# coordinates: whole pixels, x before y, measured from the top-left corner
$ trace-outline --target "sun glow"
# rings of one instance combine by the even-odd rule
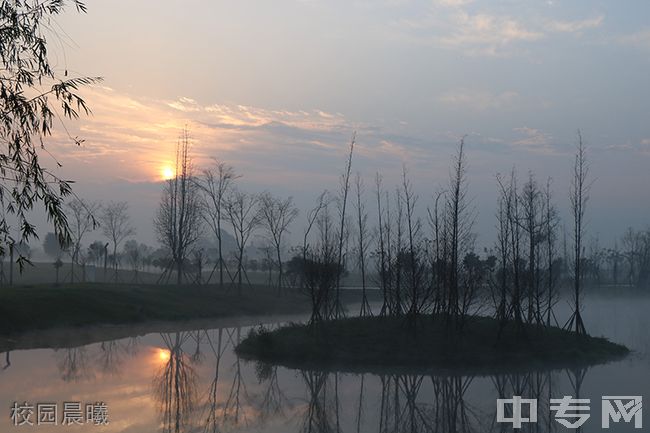
[[[165,362],[169,361],[171,355],[169,350],[163,349],[159,349],[158,352],[158,357],[161,362]]]
[[[161,175],[163,180],[169,180],[174,178],[175,174],[174,169],[170,166],[163,166],[161,170]]]

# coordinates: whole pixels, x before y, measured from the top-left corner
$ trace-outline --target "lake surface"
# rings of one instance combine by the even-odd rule
[[[43,349],[14,351],[0,356],[0,395],[0,432],[104,432],[109,433],[206,432],[491,432],[513,431],[511,424],[497,422],[497,398],[538,398],[538,419],[536,423],[523,423],[521,431],[546,432],[575,431],[558,424],[549,408],[549,398],[561,398],[566,395],[590,400],[590,417],[582,427],[583,432],[603,431],[601,424],[601,396],[642,396],[650,400],[650,297],[612,297],[588,297],[584,314],[586,326],[592,335],[602,335],[635,351],[624,360],[590,368],[492,376],[365,374],[324,373],[258,365],[238,359],[232,349],[250,328],[227,325],[214,329],[151,334],[68,349]],[[78,402],[85,423],[85,404],[106,403],[109,425],[61,425],[65,402],[73,404],[68,407],[69,422],[75,421]],[[47,420],[48,403],[57,406],[57,425],[15,426],[11,416],[15,402],[18,408],[33,405],[32,423],[37,424],[37,405],[41,404],[43,420]],[[649,417],[641,430],[634,428],[634,420],[610,424],[609,432],[649,431]],[[558,308],[558,318],[564,320],[569,308],[563,302]],[[511,416],[510,406],[506,405],[505,417]],[[95,420],[101,421],[100,412],[95,413]]]

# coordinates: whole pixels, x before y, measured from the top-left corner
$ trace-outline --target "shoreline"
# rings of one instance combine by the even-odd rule
[[[277,293],[277,288],[261,287],[245,287],[240,296],[234,287],[222,289],[217,286],[185,286],[77,284],[57,287],[47,286],[0,288],[0,352],[26,349],[71,347],[155,332],[166,332],[202,328],[208,326],[218,327],[224,323],[247,325],[258,324],[262,321],[275,321],[309,312],[309,299],[295,289],[287,289],[280,297]],[[346,302],[355,302],[352,294],[346,296]]]
[[[139,323],[109,324],[98,324],[81,327],[58,327],[28,331],[12,336],[0,336],[0,353],[17,350],[56,349],[65,349],[88,345],[107,341],[111,341],[157,333],[167,333],[225,328],[257,326],[272,323],[293,321],[302,317],[306,312],[292,313],[267,315],[269,314],[191,319],[184,319],[172,321],[146,321]]]

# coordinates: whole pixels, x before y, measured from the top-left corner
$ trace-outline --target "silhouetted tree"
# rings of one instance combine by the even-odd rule
[[[356,206],[357,220],[357,257],[358,267],[361,273],[362,285],[362,298],[360,310],[360,316],[373,315],[368,302],[366,286],[366,259],[370,241],[370,234],[368,230],[368,217],[362,197],[364,191],[363,180],[358,172],[355,179]]]
[[[148,257],[152,254],[153,250],[152,248],[142,243],[138,243],[137,240],[132,239],[124,243],[124,254],[133,272],[133,281],[139,282],[139,272],[144,269],[145,263]]]
[[[223,288],[224,276],[224,263],[222,247],[222,223],[226,214],[226,199],[233,183],[239,176],[235,174],[234,168],[221,160],[213,159],[213,167],[203,170],[202,175],[197,181],[202,193],[203,210],[202,215],[205,221],[211,229],[217,240],[218,259],[214,269],[219,268],[219,284]],[[211,272],[207,282],[210,282],[212,276]]]
[[[336,268],[339,273],[336,277],[336,281],[334,309],[334,317],[339,318],[343,313],[343,308],[340,302],[340,298],[341,274],[344,262],[343,251],[344,243],[346,239],[345,233],[346,225],[346,212],[347,200],[350,188],[350,179],[353,153],[356,140],[356,133],[354,133],[350,142],[350,146],[345,169],[341,177],[341,182],[338,200],[338,206],[340,223],[338,230],[338,241],[337,266]]]
[[[265,192],[260,196],[259,201],[260,223],[264,229],[268,238],[272,244],[276,257],[278,269],[278,292],[280,295],[282,291],[283,281],[282,247],[284,235],[288,233],[288,228],[298,215],[298,210],[293,203],[293,199],[289,197],[283,200],[272,196],[269,192]]]
[[[505,326],[509,318],[510,312],[508,301],[508,296],[510,292],[510,288],[511,238],[511,226],[510,222],[511,206],[511,194],[509,188],[503,182],[499,174],[497,180],[500,186],[498,201],[497,220],[497,242],[496,246],[499,264],[498,281],[496,284],[498,293],[496,303],[496,316],[499,323],[499,335]]]
[[[551,327],[551,317],[553,317],[553,307],[556,302],[557,293],[556,292],[556,284],[558,271],[557,269],[556,249],[557,227],[559,222],[556,209],[552,203],[551,180],[549,177],[544,194],[545,208],[545,229],[547,256],[547,294],[546,317],[546,325]]]
[[[382,291],[382,306],[379,314],[383,316],[387,314],[389,310],[389,286],[390,280],[388,272],[390,268],[387,253],[388,235],[391,227],[386,223],[384,215],[384,205],[382,202],[382,195],[385,193],[382,184],[382,178],[380,174],[376,172],[375,181],[375,193],[377,206],[378,224],[377,230],[378,232],[378,259],[379,285]]]
[[[62,179],[43,166],[40,157],[47,152],[46,142],[51,133],[55,119],[76,119],[80,113],[88,113],[89,109],[85,101],[76,93],[79,87],[97,82],[99,78],[76,77],[68,78],[68,71],[58,74],[49,62],[47,33],[57,35],[52,29],[51,22],[64,11],[67,2],[59,0],[28,0],[2,3],[0,17],[0,134],[3,142],[3,149],[0,153],[0,205],[3,210],[0,220],[0,256],[8,246],[36,237],[36,229],[29,216],[37,204],[42,203],[44,211],[54,228],[54,232],[61,244],[66,246],[71,240],[69,227],[64,208],[64,199],[72,194],[70,182]],[[70,1],[79,12],[85,12],[86,8],[82,1]],[[28,260],[20,255],[16,260],[21,271]],[[16,224],[18,236],[10,228],[7,218]],[[84,140],[68,137],[78,145]]]
[[[258,225],[260,220],[258,207],[259,199],[256,195],[246,193],[239,190],[232,190],[226,202],[226,214],[232,226],[237,248],[236,252],[237,266],[237,272],[235,276],[237,280],[238,290],[241,295],[243,276],[245,272],[244,261],[244,252],[253,231]]]
[[[436,315],[442,311],[446,311],[445,302],[447,298],[444,293],[446,281],[446,271],[447,267],[445,261],[446,245],[444,225],[444,214],[441,216],[440,203],[440,199],[444,198],[445,190],[439,190],[435,196],[433,209],[427,208],[428,221],[431,230],[430,257],[430,289],[432,298],[431,303],[432,307],[431,312]]]
[[[625,233],[622,240],[623,249],[622,256],[626,260],[628,268],[628,284],[640,287],[647,286],[650,281],[650,229],[636,231],[629,227]]]
[[[43,241],[43,249],[45,253],[51,258],[55,260],[60,259],[63,253],[63,250],[58,240],[57,236],[54,233],[50,232],[46,234],[46,235]]]
[[[404,206],[406,227],[407,231],[407,243],[405,251],[405,273],[407,288],[407,295],[409,299],[408,312],[409,322],[412,327],[416,322],[416,317],[426,305],[429,293],[425,286],[424,273],[424,264],[422,260],[423,252],[421,234],[421,221],[415,216],[418,197],[414,192],[412,184],[408,176],[407,171],[405,166],[403,166],[402,175],[402,186],[398,193]]]
[[[93,241],[88,247],[87,253],[89,262],[93,263],[96,266],[100,266],[104,253],[104,244],[100,241]]]
[[[183,278],[184,266],[200,236],[201,222],[201,207],[199,189],[193,175],[192,161],[189,152],[190,139],[188,132],[185,128],[178,142],[176,152],[175,176],[165,182],[159,210],[154,220],[154,226],[160,243],[166,248],[171,259],[171,265],[176,268],[177,276],[177,284],[181,283]],[[167,267],[166,272],[172,271]]]
[[[463,307],[468,304],[462,300],[469,294],[460,292],[471,287],[461,287],[462,279],[462,258],[473,248],[473,236],[472,232],[474,217],[469,206],[467,195],[467,165],[464,147],[465,143],[463,137],[459,143],[457,154],[454,161],[454,165],[450,175],[448,191],[446,195],[445,223],[448,234],[446,237],[448,245],[447,250],[449,256],[448,287],[448,299],[447,303],[448,314],[455,319],[458,325],[462,325]]]
[[[586,149],[583,141],[581,132],[578,130],[578,140],[573,169],[573,177],[570,192],[570,201],[573,221],[573,276],[574,298],[573,312],[565,327],[569,329],[574,327],[576,332],[582,335],[587,333],[581,315],[581,297],[583,274],[582,262],[584,229],[584,217],[591,184],[587,179],[589,170],[586,154]]]
[[[309,323],[313,324],[333,317],[335,313],[335,302],[334,292],[336,288],[337,274],[342,271],[338,270],[337,243],[332,217],[329,208],[329,201],[324,193],[319,196],[318,204],[310,213],[308,217],[308,226],[304,238],[302,263],[303,271],[303,284],[311,299],[312,311]],[[315,225],[317,232],[317,238],[313,244],[307,244],[309,233]]]
[[[71,241],[69,252],[71,259],[70,282],[74,282],[74,264],[79,263],[80,255],[82,252],[81,247],[84,236],[89,232],[95,229],[97,225],[94,215],[99,208],[99,204],[88,202],[76,198],[67,204],[67,209],[71,215],[70,231]]]
[[[103,207],[100,217],[102,232],[111,242],[113,247],[114,267],[114,281],[117,282],[118,278],[118,266],[117,253],[121,243],[129,237],[135,235],[135,228],[131,225],[128,210],[128,204],[123,201],[119,202],[110,202]]]
[[[539,275],[539,264],[537,259],[539,249],[539,245],[543,240],[542,230],[544,226],[543,215],[542,217],[543,205],[542,194],[532,172],[529,172],[528,180],[523,186],[520,196],[520,200],[522,204],[522,218],[520,223],[528,243],[528,268],[526,276],[526,280],[527,290],[526,294],[528,302],[527,315],[527,321],[541,323],[541,297]]]

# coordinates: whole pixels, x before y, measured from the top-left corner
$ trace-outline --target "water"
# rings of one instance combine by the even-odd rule
[[[79,432],[143,433],[160,432],[452,432],[492,432],[513,431],[507,425],[496,422],[496,399],[521,395],[525,398],[538,398],[538,423],[524,423],[522,431],[551,432],[569,431],[550,416],[548,397],[577,396],[591,399],[591,417],[582,428],[583,433],[601,431],[601,395],[640,395],[650,399],[650,297],[618,298],[591,297],[587,302],[584,318],[591,335],[604,335],[635,350],[627,359],[582,370],[566,370],[481,377],[469,375],[441,376],[349,374],[291,370],[272,366],[263,367],[238,359],[232,348],[248,333],[248,328],[227,325],[220,328],[147,335],[67,349],[45,349],[12,351],[9,357],[10,365],[0,372],[0,431]],[[64,402],[106,402],[110,424],[106,426],[60,426]],[[57,403],[59,425],[14,426],[10,416],[13,403]],[[633,424],[611,424],[610,432],[635,432]],[[569,308],[560,304],[559,317],[565,316]],[[0,365],[5,365],[3,354]]]

